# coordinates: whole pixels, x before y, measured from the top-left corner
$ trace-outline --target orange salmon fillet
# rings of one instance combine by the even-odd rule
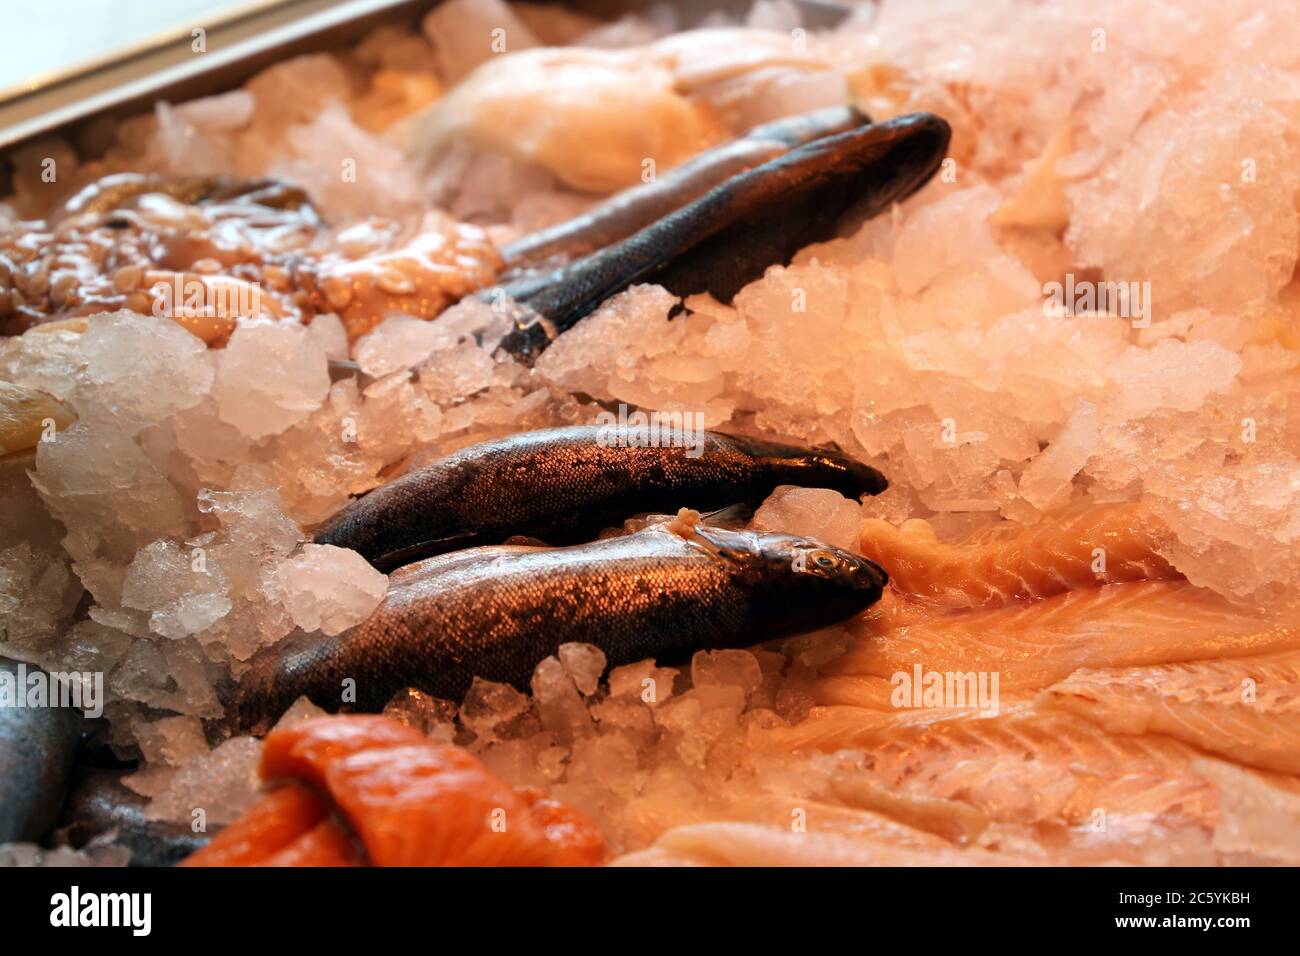
[[[597,828],[582,814],[533,790],[517,792],[461,747],[435,744],[417,731],[382,716],[335,716],[304,721],[272,732],[265,740],[259,772],[265,781],[287,781],[185,863],[189,865],[301,865],[450,866],[593,865],[604,857],[604,842]]]
[[[1181,577],[1156,551],[1169,534],[1164,525],[1136,504],[1094,506],[1011,534],[987,535],[956,544],[939,543],[930,524],[918,518],[896,527],[883,519],[865,520],[860,533],[860,552],[885,568],[895,591],[956,608],[996,607],[1015,601],[1047,597],[1076,589],[1115,583],[1170,579]]]
[[[182,862],[182,866],[250,866],[260,864],[269,857],[290,846],[328,817],[328,806],[319,796],[300,786],[286,786],[270,791],[238,820],[222,829],[209,843]]]
[[[275,867],[318,867],[359,866],[365,864],[362,855],[349,834],[339,823],[331,818],[322,821],[290,845],[259,862],[258,866]]]
[[[604,839],[587,818],[572,808],[547,796],[543,791],[534,787],[516,787],[515,792],[528,807],[532,818],[543,830],[552,852],[551,864],[558,866],[588,866],[600,863],[604,855]]]

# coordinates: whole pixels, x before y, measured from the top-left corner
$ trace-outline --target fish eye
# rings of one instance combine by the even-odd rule
[[[835,556],[828,552],[824,551],[818,551],[813,553],[812,560],[815,565],[822,570],[827,571],[834,570],[838,565],[838,561]]]

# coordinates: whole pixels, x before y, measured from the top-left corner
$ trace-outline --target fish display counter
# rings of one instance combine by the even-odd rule
[[[156,16],[164,34],[61,72],[34,74],[0,101],[0,864],[114,868],[513,866],[1266,866],[1300,864],[1300,318],[1295,16],[1270,4],[1024,2],[513,3],[506,0],[284,0]]]

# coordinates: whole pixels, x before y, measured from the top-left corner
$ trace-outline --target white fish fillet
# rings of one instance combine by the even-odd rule
[[[1193,662],[1114,670],[1081,670],[1043,692],[1043,704],[1075,713],[1093,721],[1109,734],[1163,734],[1246,765],[1285,773],[1300,774],[1300,651],[1268,656]]]
[[[1253,805],[1288,819],[1294,808],[1300,806],[1300,781],[1292,777],[1235,768],[1202,756],[1193,747],[1163,735],[1108,735],[1092,722],[1061,710],[1037,708],[1027,701],[1009,706],[999,718],[978,718],[968,711],[905,710],[885,713],[853,707],[815,708],[809,718],[792,727],[755,733],[756,746],[786,750],[864,751],[866,761],[885,785],[905,794],[967,803],[993,822],[979,837],[978,848],[1010,853],[1007,863],[1022,862],[1038,853],[1052,863],[1134,862],[1151,865],[1209,865],[1224,862],[1253,862],[1300,856],[1300,839],[1266,853],[1241,836],[1240,779],[1247,780]],[[1235,804],[1222,791],[1233,770],[1246,778],[1236,778]],[[1291,831],[1300,837],[1300,823]]]
[[[1214,593],[1183,582],[1147,582],[1073,591],[1030,604],[935,616],[874,634],[870,624],[848,653],[823,669],[823,673],[842,677],[873,678],[851,703],[889,707],[886,682],[901,673],[912,673],[916,664],[928,672],[996,672],[1001,692],[1040,690],[1084,667],[1132,667],[1300,650],[1300,621],[1273,619],[1231,603]],[[853,691],[833,685],[821,689],[823,703],[839,702]]]
[[[1170,536],[1166,527],[1136,504],[1091,506],[1065,513],[1029,528],[986,533],[955,544],[941,543],[928,522],[916,518],[897,527],[880,519],[868,519],[861,528],[860,545],[861,552],[887,569],[895,591],[952,607],[996,607],[1019,600],[1033,599],[1107,584],[1181,578],[1158,552]]]
[[[920,848],[895,844],[882,840],[832,834],[800,833],[770,825],[738,822],[687,825],[667,831],[648,849],[623,856],[613,863],[617,866],[914,866],[918,865],[983,866],[1024,864],[1044,861],[988,852],[983,850],[946,847]]]

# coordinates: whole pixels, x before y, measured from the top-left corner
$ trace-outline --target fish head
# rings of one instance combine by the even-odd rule
[[[776,563],[788,562],[793,575],[790,584],[791,596],[808,601],[809,605],[820,604],[830,623],[857,614],[879,600],[888,581],[886,571],[871,560],[813,539],[794,536],[779,536],[787,539],[765,545],[769,561]]]
[[[731,563],[748,590],[756,627],[776,633],[788,633],[793,629],[809,630],[846,620],[878,602],[889,579],[885,571],[871,560],[807,537],[778,533],[728,530],[702,525],[694,529],[695,536],[721,558]]]

